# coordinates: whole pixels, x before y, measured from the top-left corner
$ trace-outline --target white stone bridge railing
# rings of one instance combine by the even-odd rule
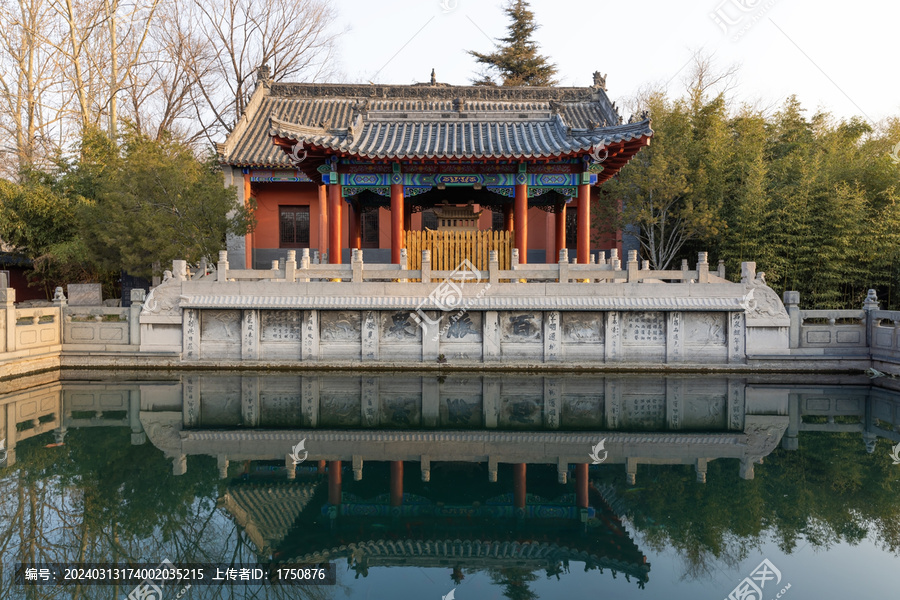
[[[62,338],[65,350],[85,350],[122,352],[137,351],[140,346],[140,314],[144,291],[138,288],[132,296],[132,306],[127,308],[113,307],[91,307],[79,306],[75,307],[65,306],[63,310],[63,319]]]
[[[452,271],[431,269],[431,255],[429,250],[422,251],[421,269],[409,271],[406,250],[402,250],[400,264],[364,264],[362,253],[356,249],[352,250],[350,264],[317,264],[310,256],[308,248],[303,250],[298,264],[295,250],[288,250],[286,261],[273,261],[271,269],[231,269],[227,260],[227,252],[220,252],[214,278],[220,282],[239,281],[305,282],[318,281],[360,283],[370,281],[388,281],[429,283],[451,279],[492,283],[509,282],[561,282],[634,283],[638,282],[711,283],[726,283],[724,262],[720,261],[716,270],[711,273],[706,252],[700,252],[694,269],[690,269],[686,259],[678,270],[650,270],[649,261],[638,262],[636,251],[630,251],[624,268],[614,249],[608,262],[601,253],[596,264],[592,255],[589,265],[570,262],[567,250],[561,250],[558,263],[542,264],[520,264],[518,250],[512,249],[511,270],[500,269],[497,252],[491,250],[488,269],[480,271],[462,257],[458,268]]]
[[[4,314],[0,321],[0,352],[18,356],[31,355],[59,351],[61,342],[59,327],[60,323],[60,306],[18,308],[15,304],[15,290],[6,286],[5,274],[0,279],[0,306],[3,310]]]

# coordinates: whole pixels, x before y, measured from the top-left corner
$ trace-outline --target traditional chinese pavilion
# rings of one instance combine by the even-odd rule
[[[273,82],[263,67],[248,107],[219,151],[229,185],[236,185],[241,200],[255,203],[256,229],[244,238],[229,239],[229,262],[251,268],[267,268],[291,249],[310,248],[332,263],[348,262],[349,249],[364,248],[367,262],[399,262],[408,230],[439,229],[456,207],[469,207],[479,231],[507,231],[521,262],[556,262],[562,248],[572,249],[579,263],[588,263],[591,249],[622,249],[621,235],[599,235],[591,224],[591,206],[599,185],[613,177],[649,140],[652,134],[648,117],[624,123],[606,94],[605,78],[596,73],[591,88],[455,86],[435,82],[407,85],[290,84]]]

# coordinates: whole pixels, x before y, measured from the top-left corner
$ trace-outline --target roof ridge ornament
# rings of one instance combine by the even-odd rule
[[[601,89],[605,92],[607,91],[606,84],[607,74],[601,74],[598,70],[593,73],[593,87]]]

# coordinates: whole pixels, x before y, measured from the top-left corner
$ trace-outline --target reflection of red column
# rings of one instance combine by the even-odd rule
[[[513,465],[514,481],[514,507],[517,509],[524,509],[526,504],[526,463],[518,463]]]
[[[328,498],[329,504],[336,505],[341,505],[341,488],[342,484],[341,465],[341,461],[329,461],[328,466]]]
[[[318,461],[317,470],[317,474],[324,474],[326,471],[326,461],[324,460],[320,460]]]
[[[361,249],[361,229],[362,207],[358,206],[348,205],[349,244],[351,248]]]
[[[526,264],[527,260],[528,242],[527,238],[528,234],[527,219],[527,184],[516,184],[515,188],[514,209],[515,231],[515,246],[519,251],[519,260],[520,264]]]
[[[548,263],[559,262],[559,255],[561,250],[566,248],[566,202],[559,202],[556,204],[555,223],[556,251],[555,256],[547,260]]]
[[[403,461],[392,461],[390,464],[390,507],[398,507],[402,505],[403,501]]]
[[[590,185],[578,185],[577,227],[577,261],[580,265],[589,263],[590,244]]]
[[[329,230],[329,264],[341,264],[342,259],[341,255],[342,243],[342,209],[341,184],[329,185],[329,212],[328,216]]]
[[[391,262],[394,264],[399,264],[401,251],[403,244],[404,205],[403,184],[391,184]]]
[[[588,508],[589,498],[588,490],[589,488],[588,463],[578,463],[575,468],[576,482],[576,508]]]

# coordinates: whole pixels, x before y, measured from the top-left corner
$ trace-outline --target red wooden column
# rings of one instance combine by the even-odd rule
[[[586,184],[578,186],[577,227],[577,260],[578,264],[588,264],[589,260],[590,246],[590,186]]]
[[[245,268],[249,269],[253,269],[254,267],[252,259],[253,241],[253,232],[249,232],[245,234]],[[252,192],[251,187],[250,172],[244,173],[243,189],[245,206],[249,206],[251,196]]]
[[[566,248],[566,208],[567,206],[565,202],[560,202],[556,203],[555,220],[556,255],[550,259],[548,258],[547,263],[554,263],[559,261],[559,255],[561,250]]]
[[[515,230],[515,246],[519,251],[519,261],[522,265],[527,263],[528,240],[528,233],[527,212],[528,208],[527,187],[527,183],[515,184],[514,212]]]
[[[323,257],[328,249],[328,196],[327,185],[323,184],[318,184],[319,216],[319,228],[318,232],[319,238],[319,247],[320,257]]]
[[[329,212],[328,216],[329,234],[329,255],[328,260],[329,264],[341,264],[342,236],[342,207],[341,184],[331,184],[328,189],[329,197]]]
[[[354,206],[353,204],[349,204],[348,207],[349,243],[351,248],[361,249],[361,231],[362,227],[361,223],[362,213],[361,207]]]
[[[578,463],[575,468],[576,482],[576,508],[587,508],[589,504],[588,495],[589,484],[588,465],[587,463]]]
[[[326,470],[326,461],[324,460],[319,460],[317,464],[317,474],[325,474]]]
[[[404,234],[403,230],[404,220],[404,206],[403,185],[391,183],[391,262],[397,265],[400,261],[401,250],[404,246]]]
[[[342,486],[341,461],[329,461],[328,466],[328,503],[334,505],[341,505],[341,491]]]
[[[514,481],[514,507],[517,509],[524,509],[526,505],[526,463],[517,463],[513,465]]]
[[[511,203],[507,203],[503,205],[503,210],[505,226],[505,230],[509,232],[514,232],[515,228],[515,223],[513,207]]]
[[[396,507],[402,506],[403,500],[403,461],[391,461],[390,466],[390,507]]]

